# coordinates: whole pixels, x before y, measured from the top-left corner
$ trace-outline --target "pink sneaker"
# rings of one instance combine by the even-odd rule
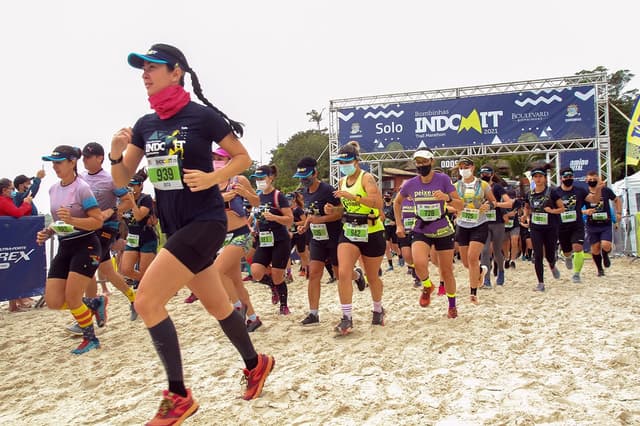
[[[193,303],[198,300],[199,300],[197,296],[193,293],[191,293],[184,301],[184,303],[188,303],[189,304]]]
[[[438,292],[437,294],[438,296],[442,296],[446,294],[445,287],[443,286],[439,286],[438,288]]]

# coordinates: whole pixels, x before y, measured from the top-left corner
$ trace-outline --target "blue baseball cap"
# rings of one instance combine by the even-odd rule
[[[296,172],[293,176],[295,178],[306,178],[310,176],[314,173],[317,164],[316,160],[310,157],[304,157],[298,162]]]
[[[354,160],[359,159],[359,153],[357,148],[351,144],[347,144],[342,146],[338,152],[337,156],[332,160],[333,163],[340,162],[349,162]]]
[[[256,169],[256,171],[250,177],[254,178],[258,178],[260,179],[273,175],[272,170],[270,166],[261,166]]]
[[[137,68],[142,69],[145,61],[154,63],[167,64],[174,66],[182,64],[178,57],[182,56],[180,51],[173,46],[161,44],[154,44],[145,54],[135,53],[130,53],[127,59],[130,66]],[[182,69],[187,69],[183,65]]]

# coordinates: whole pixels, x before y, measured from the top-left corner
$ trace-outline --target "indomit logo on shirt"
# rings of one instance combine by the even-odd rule
[[[184,157],[184,146],[186,142],[180,130],[175,130],[171,132],[159,131],[154,131],[145,143],[145,153],[147,156],[168,155],[179,155],[182,160]]]

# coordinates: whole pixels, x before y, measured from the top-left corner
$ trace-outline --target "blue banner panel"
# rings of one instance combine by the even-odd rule
[[[0,300],[8,300],[44,294],[46,275],[46,262],[45,247],[36,245],[36,233],[44,228],[44,216],[27,216],[18,219],[10,217],[0,217]]]
[[[589,171],[595,171],[599,173],[599,154],[597,150],[581,150],[577,151],[563,151],[559,152],[560,169],[567,167],[571,167],[574,172],[574,179],[577,181],[585,181],[586,175]]]
[[[340,146],[352,140],[358,141],[362,152],[396,151],[411,150],[424,147],[435,148],[498,144],[512,144],[524,141],[528,142],[591,138],[596,137],[596,109],[595,88],[591,86],[574,87],[468,97],[462,98],[353,107],[338,110],[338,137]]]

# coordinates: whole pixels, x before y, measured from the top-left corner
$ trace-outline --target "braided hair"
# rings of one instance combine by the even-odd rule
[[[243,123],[238,122],[229,118],[226,114],[213,105],[204,95],[198,78],[194,70],[190,67],[184,54],[176,47],[166,44],[159,43],[152,46],[151,49],[168,53],[178,60],[178,64],[185,72],[190,74],[193,91],[199,100],[209,107],[213,109],[221,115],[229,124],[234,133],[240,138],[243,134]],[[174,64],[166,64],[172,72],[174,68]],[[180,85],[184,87],[184,74],[180,81]]]

